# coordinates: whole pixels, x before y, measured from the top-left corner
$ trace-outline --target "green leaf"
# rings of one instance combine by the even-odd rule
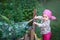
[[[0,15],[2,18],[3,19],[7,22],[10,23],[9,17],[8,19],[6,16]]]

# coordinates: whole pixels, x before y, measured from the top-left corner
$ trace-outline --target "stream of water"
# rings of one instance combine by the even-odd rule
[[[18,22],[18,23],[12,23],[12,25],[9,24],[5,22],[0,22],[0,31],[2,31],[2,35],[1,36],[2,38],[5,38],[5,37],[12,37],[15,36],[15,37],[22,37],[26,33],[26,31],[28,31],[29,28],[29,25],[28,24],[29,22]],[[15,35],[13,35],[14,33]],[[13,26],[12,26],[13,25]]]

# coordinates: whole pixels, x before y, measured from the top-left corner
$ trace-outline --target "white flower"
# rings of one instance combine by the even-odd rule
[[[11,35],[11,33],[8,34]]]
[[[12,27],[9,27],[9,31],[11,31]]]

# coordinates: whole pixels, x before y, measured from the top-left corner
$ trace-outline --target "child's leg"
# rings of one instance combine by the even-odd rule
[[[51,35],[50,31],[49,33],[45,34],[42,35],[43,39],[44,40],[50,40]]]

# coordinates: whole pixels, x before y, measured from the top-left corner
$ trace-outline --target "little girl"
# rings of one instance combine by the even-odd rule
[[[51,34],[51,29],[50,24],[50,20],[55,20],[57,18],[54,16],[52,16],[52,13],[49,9],[45,9],[43,12],[42,16],[35,16],[34,19],[38,19],[41,20],[41,23],[34,22],[33,24],[34,24],[40,27],[41,28],[41,32],[43,40],[50,40]]]

